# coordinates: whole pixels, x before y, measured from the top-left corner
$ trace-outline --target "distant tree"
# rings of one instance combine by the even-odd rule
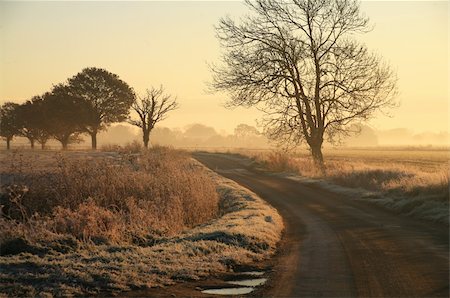
[[[165,146],[176,146],[182,137],[182,133],[179,131],[170,129],[170,128],[158,126],[159,127],[155,127],[152,131],[152,143]]]
[[[132,110],[138,115],[138,121],[131,118],[127,119],[129,123],[138,127],[141,128],[143,135],[143,141],[145,148],[148,148],[148,144],[150,139],[150,133],[157,123],[165,119],[169,112],[178,108],[178,104],[175,97],[174,99],[171,95],[164,94],[164,90],[162,86],[158,88],[147,89],[145,96],[137,96],[132,105]]]
[[[90,119],[89,117],[91,112],[89,104],[84,100],[67,93],[63,94],[59,89],[57,93],[46,93],[42,99],[42,108],[46,116],[46,132],[61,143],[63,150],[67,149],[69,144],[79,142],[81,141],[80,136],[84,131],[86,124]]]
[[[92,149],[97,149],[97,133],[104,129],[112,123],[126,120],[128,115],[131,104],[134,102],[135,96],[132,88],[115,74],[100,68],[91,67],[83,69],[80,73],[68,79],[67,85],[60,85],[56,86],[53,92],[60,90],[64,93],[68,93],[72,96],[81,98],[87,102],[91,111],[83,130],[91,136],[92,144]]]
[[[7,148],[9,151],[10,147],[10,143],[14,136],[18,135],[20,132],[20,128],[17,122],[17,110],[20,105],[15,103],[9,102],[5,102],[0,108],[0,136],[6,140]]]
[[[30,100],[25,103],[21,106],[26,107],[24,113],[26,114],[21,116],[21,118],[26,118],[26,122],[21,124],[22,130],[24,127],[28,127],[27,129],[32,135],[34,139],[41,145],[41,149],[44,149],[47,142],[52,137],[49,131],[51,127],[52,123],[50,123],[51,118],[49,114],[43,101],[46,95],[40,96],[35,96]]]
[[[123,145],[127,143],[130,143],[136,140],[138,136],[134,128],[128,125],[119,124],[111,126],[106,130],[102,132],[98,135],[98,141],[104,144],[112,144]]]
[[[260,132],[253,126],[252,126],[245,124],[240,124],[234,129],[234,133],[236,137],[241,138],[245,138],[259,136],[260,134]]]
[[[360,11],[359,2],[352,0],[247,0],[246,3],[253,14],[237,23],[229,18],[223,18],[217,28],[217,35],[225,50],[222,65],[212,68],[214,77],[212,87],[219,91],[228,91],[231,95],[230,106],[257,106],[266,113],[264,118],[265,130],[268,136],[284,144],[296,145],[303,141],[308,144],[315,163],[320,169],[324,170],[322,147],[325,138],[332,142],[347,134],[350,124],[366,120],[381,108],[392,106],[396,90],[396,78],[389,66],[376,55],[370,53],[366,47],[354,39],[355,34],[369,31],[368,20]]]
[[[33,114],[32,126],[34,127],[34,132],[36,141],[41,145],[41,149],[45,149],[46,144],[48,140],[52,137],[49,131],[49,127],[52,125],[49,120],[50,120],[48,114],[50,112],[46,110],[46,107],[43,101],[43,96],[36,96],[31,99],[32,110]]]
[[[29,139],[32,148],[33,150],[35,141],[41,144],[41,147],[44,148],[47,141],[50,137],[50,135],[47,131],[46,127],[47,121],[45,113],[42,108],[42,100],[41,96],[34,96],[32,99],[27,101],[18,107],[17,112],[18,124],[20,128],[20,135],[25,137]]]
[[[354,124],[350,128],[355,132],[348,137],[344,139],[344,143],[346,146],[359,147],[363,147],[378,146],[378,138],[376,132],[370,126],[362,124]]]
[[[210,138],[217,135],[217,134],[216,130],[212,127],[197,123],[191,125],[185,130],[184,135],[185,137],[190,138],[194,138],[205,139]]]

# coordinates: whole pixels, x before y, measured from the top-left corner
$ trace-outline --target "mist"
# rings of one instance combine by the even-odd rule
[[[219,131],[214,127],[199,123],[194,123],[181,128],[170,128],[162,126],[157,127],[151,132],[150,143],[154,145],[172,146],[178,148],[243,148],[264,149],[275,148],[275,142],[268,140],[260,129],[249,125],[243,124],[237,125],[232,134],[223,131]],[[378,130],[366,125],[360,125],[354,128],[356,132],[341,140],[342,145],[348,147],[366,147],[389,146],[436,146],[441,147],[450,145],[450,133],[444,131],[440,132],[432,132],[428,131],[419,133],[405,128],[397,128],[386,130]],[[128,125],[120,124],[111,127],[106,131],[99,134],[99,145],[115,144],[122,145],[135,141],[142,142],[142,135],[138,130]]]

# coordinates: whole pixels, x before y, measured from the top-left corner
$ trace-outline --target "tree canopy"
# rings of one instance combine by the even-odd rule
[[[92,141],[92,148],[96,149],[97,143],[96,137],[98,132],[106,128],[110,123],[125,121],[129,113],[129,109],[134,101],[135,97],[133,89],[125,82],[120,79],[117,75],[100,68],[91,67],[84,69],[74,76],[68,79],[67,84],[56,85],[53,91],[55,93],[59,92],[66,93],[83,100],[89,105],[90,112],[84,130],[91,135]]]
[[[48,133],[62,144],[63,149],[67,149],[68,144],[80,141],[79,135],[84,132],[84,128],[90,119],[90,106],[86,101],[67,93],[62,93],[60,89],[58,93],[47,93],[42,96],[42,113],[44,113],[46,118],[46,132]]]
[[[5,102],[0,108],[0,136],[6,139],[7,145],[7,149],[10,149],[10,143],[14,136],[20,133],[20,127],[18,123],[17,114],[17,110],[19,106],[18,104],[11,102]]]

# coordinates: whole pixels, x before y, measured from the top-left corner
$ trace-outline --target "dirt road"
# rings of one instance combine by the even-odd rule
[[[448,227],[420,221],[400,216],[360,200],[344,197],[313,186],[306,186],[294,181],[272,175],[253,169],[248,160],[225,154],[197,153],[193,156],[207,166],[222,175],[235,181],[253,191],[276,208],[285,219],[286,229],[285,236],[271,276],[267,285],[257,294],[266,296],[313,297],[425,297],[449,296],[449,242]]]

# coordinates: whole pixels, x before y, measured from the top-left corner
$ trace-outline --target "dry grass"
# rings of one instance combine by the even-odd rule
[[[126,145],[121,145],[112,143],[106,144],[101,146],[100,150],[107,152],[115,151],[123,153],[137,153],[141,152],[144,148],[141,141],[134,140],[134,141],[124,144]]]
[[[316,169],[307,151],[301,151],[293,153],[273,152],[239,152],[255,159],[255,161],[271,171],[292,173],[303,177],[315,179],[323,185],[328,184],[327,188],[343,191],[349,194],[351,189],[358,189],[358,196],[368,190],[366,197],[370,197],[372,201],[396,211],[439,222],[448,224],[449,192],[449,150],[435,150],[431,151],[423,150],[348,150],[329,150],[324,152],[326,163],[326,174],[324,175]],[[348,188],[348,189],[332,187],[332,184]]]
[[[47,159],[47,164],[30,156],[18,155],[9,156],[11,164],[3,176],[1,203],[4,220],[28,225],[30,219],[43,221],[52,232],[59,234],[69,234],[84,242],[125,243],[141,242],[160,236],[174,235],[182,230],[204,222],[218,215],[218,197],[214,184],[204,172],[194,167],[188,155],[182,152],[163,148],[156,148],[139,155],[117,155],[114,159],[98,158],[70,158],[61,155]]]
[[[135,243],[104,244],[96,245],[81,241],[70,234],[58,234],[52,232],[45,236],[46,243],[15,242],[15,246],[23,249],[23,253],[0,257],[0,277],[2,281],[0,292],[9,296],[48,296],[87,295],[99,293],[116,294],[122,291],[168,285],[181,281],[199,279],[214,273],[226,272],[233,269],[235,265],[259,262],[271,256],[280,238],[283,227],[282,219],[277,212],[252,193],[206,169],[197,162],[191,160],[188,164],[189,171],[200,172],[214,183],[220,196],[220,217],[172,236],[160,236],[152,242],[139,245]],[[98,213],[97,205],[91,205],[94,201],[86,201],[67,216],[80,216],[84,213]],[[94,218],[106,222],[112,219],[110,213],[106,213]],[[35,233],[48,233],[47,227],[36,225]],[[13,228],[17,231],[22,227],[28,234],[31,228],[21,224]],[[31,217],[30,222],[40,222],[38,218]],[[158,163],[147,166],[159,166]],[[190,208],[199,208],[193,204]]]

